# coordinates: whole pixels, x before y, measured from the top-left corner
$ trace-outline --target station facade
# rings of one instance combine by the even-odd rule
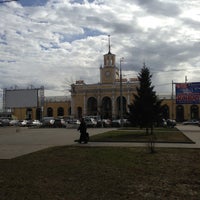
[[[71,115],[77,118],[84,116],[93,115],[97,115],[105,119],[112,119],[119,118],[121,114],[121,106],[122,108],[122,113],[124,117],[128,111],[128,106],[133,100],[133,94],[136,93],[136,87],[140,85],[137,78],[133,78],[127,79],[122,78],[121,65],[122,60],[120,60],[120,70],[116,65],[116,58],[115,54],[111,54],[110,49],[108,53],[104,55],[104,64],[100,68],[100,82],[95,84],[87,84],[82,80],[78,81],[74,84],[72,84],[71,89]]]
[[[79,118],[79,116],[83,116],[83,115],[82,111],[87,108],[84,108],[84,104],[80,103],[79,98],[77,98],[76,101],[76,105],[78,105],[78,107],[76,107],[74,115],[72,115],[71,108],[71,100],[60,100],[56,102],[52,102],[46,101],[44,106],[44,110],[42,112],[41,108],[20,108],[12,109],[12,110],[11,114],[10,112],[6,113],[6,115],[3,113],[0,114],[0,117],[4,117],[3,118],[12,116],[20,120],[27,119],[39,119],[43,118],[40,116],[46,117],[63,118]],[[163,115],[164,119],[174,119],[178,122],[181,122],[186,120],[195,119],[200,119],[199,111],[200,105],[198,104],[190,104],[176,105],[176,102],[169,97],[160,97],[164,99],[163,100],[162,104],[164,104]],[[87,115],[95,115],[95,113],[101,114],[97,112],[96,105],[94,109],[90,108],[87,113],[89,114]],[[104,115],[102,115],[102,117],[111,116],[111,108],[110,111],[105,111]],[[119,115],[119,110],[116,115],[117,119]],[[95,103],[94,105],[97,103],[95,99]],[[80,106],[83,105],[83,108]],[[90,98],[89,101],[91,100]]]
[[[113,119],[120,118],[121,110],[120,110],[122,106],[122,114],[125,119],[128,109],[128,105],[133,102],[136,89],[139,85],[137,77],[126,79],[122,78],[121,69],[121,59],[120,61],[120,65],[119,69],[116,65],[116,55],[111,53],[109,44],[109,49],[107,54],[103,55],[103,65],[99,68],[100,72],[100,82],[93,84],[86,84],[84,80],[79,80],[71,85],[71,97],[48,97],[44,98],[43,106],[36,108],[13,108],[12,113],[16,118],[20,120],[27,119],[42,119],[43,117],[66,118],[79,118],[83,116],[99,116],[103,119]],[[163,100],[162,104],[164,105],[163,114],[164,119],[174,119],[178,122],[191,119],[200,119],[200,114],[199,112],[200,104],[176,104],[175,97],[169,96],[159,96],[159,98]]]

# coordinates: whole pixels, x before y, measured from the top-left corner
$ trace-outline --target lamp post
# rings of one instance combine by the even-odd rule
[[[124,60],[123,56],[121,59],[120,57],[120,117],[121,127],[123,127],[123,103],[122,88],[122,71],[121,67],[122,63]]]

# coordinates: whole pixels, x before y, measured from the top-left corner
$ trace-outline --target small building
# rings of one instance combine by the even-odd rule
[[[170,95],[167,95],[163,96],[159,96],[159,98],[163,100],[162,104],[164,105],[163,114],[164,118],[167,119],[174,119],[178,122],[182,122],[186,120],[197,119],[197,120],[200,119],[200,114],[199,112],[200,104],[176,104],[176,100],[174,95],[173,99]]]
[[[64,118],[70,116],[70,109],[71,101],[69,97],[63,96],[56,96],[52,97],[45,97],[44,101],[44,105],[41,107],[36,107],[18,108],[13,108],[12,111],[13,115],[18,119],[21,120],[25,119],[29,119],[33,120],[36,119],[40,120],[44,117],[45,117]]]

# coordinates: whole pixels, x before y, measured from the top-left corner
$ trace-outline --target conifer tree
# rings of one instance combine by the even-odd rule
[[[149,129],[151,130],[151,134],[153,134],[153,128],[154,124],[158,121],[161,115],[161,103],[162,101],[158,99],[154,90],[154,86],[152,86],[151,77],[152,79],[152,74],[150,74],[150,70],[146,67],[145,62],[138,76],[138,79],[140,83],[140,86],[136,88],[137,92],[137,93],[132,95],[134,95],[134,102],[129,105],[130,115],[130,120],[133,124],[138,125],[142,128],[146,128],[146,133],[149,134]]]

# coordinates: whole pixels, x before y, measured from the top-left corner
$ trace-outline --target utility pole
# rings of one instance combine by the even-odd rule
[[[123,103],[122,88],[122,65],[121,67],[123,60],[124,62],[124,58],[122,58],[124,57],[120,58],[120,117],[121,127],[123,127]]]
[[[187,83],[188,79],[187,80],[187,76],[185,76],[185,83]]]
[[[174,83],[172,79],[172,94],[171,98],[172,102],[172,121],[174,118]]]

